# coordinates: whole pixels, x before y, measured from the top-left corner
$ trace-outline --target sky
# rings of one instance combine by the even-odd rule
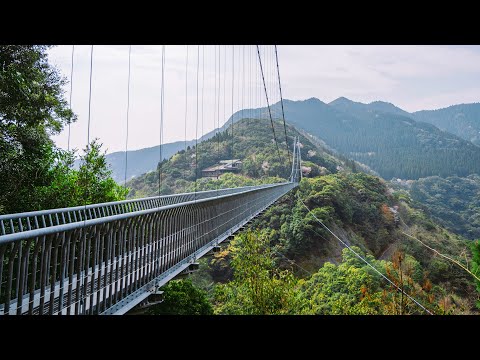
[[[447,107],[454,104],[480,102],[480,46],[429,46],[378,45],[360,46],[278,45],[277,50],[283,99],[302,100],[315,97],[327,103],[343,96],[355,101],[367,103],[379,100],[390,102],[409,112]],[[159,145],[160,139],[162,78],[162,45],[138,45],[126,46],[94,45],[92,61],[92,88],[90,102],[90,131],[88,136],[89,90],[91,45],[75,45],[72,70],[72,45],[60,45],[49,50],[49,60],[68,81],[65,87],[65,96],[78,116],[77,122],[71,125],[70,148],[83,149],[88,139],[99,138],[107,152],[133,150]],[[195,139],[221,125],[237,110],[267,106],[256,46],[240,45],[165,45],[164,77],[163,143]],[[274,46],[258,46],[270,105],[277,102],[280,98]],[[66,150],[68,146],[68,127],[62,133],[54,137],[55,143]],[[130,55],[130,86],[129,79],[129,51]],[[128,139],[127,134],[127,113],[128,117]]]

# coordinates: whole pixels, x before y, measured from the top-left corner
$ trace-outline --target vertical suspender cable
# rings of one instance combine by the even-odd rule
[[[126,120],[126,130],[125,151],[125,162],[124,183],[124,187],[126,188],[127,175],[128,159],[128,144],[129,122],[129,118],[130,96],[130,91],[131,69],[131,45],[129,45],[128,69],[128,73],[127,94],[127,99]]]
[[[202,45],[202,95],[201,100],[201,125],[202,131],[201,129],[202,137],[204,134],[204,94],[205,74],[205,45]]]
[[[228,136],[228,123],[226,118],[226,78],[227,58],[227,44],[225,47],[224,56],[224,60],[223,79],[223,104],[222,123],[223,121],[227,122],[227,124],[223,123],[225,130]],[[227,140],[228,142],[228,138],[227,136]]]
[[[186,78],[185,83],[185,112],[184,133],[184,163],[185,169],[183,173],[183,179],[186,180],[187,162],[187,117],[188,109],[187,111],[188,105],[188,53],[189,47],[187,44],[186,51],[186,68],[185,74]],[[186,191],[186,184],[185,182],[185,187],[184,191]]]
[[[296,148],[296,139],[294,136],[293,153],[293,161],[291,166],[291,170],[290,179],[289,177],[290,182],[294,182],[294,168],[295,164]]]
[[[217,163],[218,163],[220,159],[219,152],[219,146],[220,146],[219,142],[220,130],[217,125],[216,117],[217,105],[216,103],[217,99],[217,45],[214,45],[214,99],[213,126],[214,129],[217,142],[216,150],[217,154],[216,158],[217,158],[216,164]],[[215,184],[217,192],[217,197],[218,195],[218,174],[216,178],[217,180]]]
[[[279,89],[281,105],[283,123],[284,127],[286,145],[288,153],[288,157],[291,165],[290,151],[289,151],[287,135],[286,125],[284,112],[283,97],[281,88],[281,84],[279,68],[278,57],[277,47],[275,44],[275,54],[277,69],[277,73]]]
[[[92,83],[93,61],[93,45],[91,45],[90,60],[89,88],[88,109],[87,135],[87,153],[90,148],[90,134],[91,112],[91,105]],[[84,201],[83,235],[84,241],[84,245],[85,247],[87,237],[86,234],[87,206],[88,198],[88,184],[85,182]],[[80,301],[79,299],[80,306],[79,313],[85,313],[85,294],[82,290]],[[85,278],[89,275],[86,272],[81,278],[81,287],[85,288]],[[86,180],[88,183],[88,178]]]
[[[69,104],[70,111],[72,108],[72,99],[73,83],[73,79],[74,59],[74,53],[75,45],[72,45],[71,65],[70,84]],[[71,128],[71,124],[69,121],[68,128],[68,137],[67,148],[69,152],[70,150],[70,142]]]
[[[251,110],[250,111],[250,116],[248,117],[252,118],[253,111],[252,92],[252,87],[251,89],[252,83],[252,56],[251,47],[249,44],[248,48],[249,52],[248,58],[249,58],[249,78],[248,82],[249,96],[249,106]]]
[[[219,45],[218,48],[218,83],[217,100],[216,104],[217,108],[216,110],[217,116],[217,128],[220,129],[220,107],[221,87],[221,45]],[[217,187],[217,196],[218,194],[218,185]],[[220,143],[220,137],[219,139],[219,145]],[[226,52],[225,55],[223,56],[226,56]]]
[[[245,102],[244,104],[245,96],[245,45],[242,45],[242,81],[241,85],[242,91],[242,118],[245,118],[244,114],[245,110]]]
[[[161,196],[162,176],[162,170],[163,156],[162,152],[163,142],[163,135],[164,113],[164,77],[165,71],[164,73],[165,63],[165,44],[162,47],[162,66],[161,95],[161,99],[160,103],[161,107],[160,120],[160,131],[159,135],[160,139],[159,156],[159,184],[158,195]]]
[[[233,149],[234,145],[234,127],[233,129],[234,123],[234,118],[233,120],[234,112],[234,72],[235,74],[234,67],[235,63],[234,61],[235,49],[235,45],[232,45],[232,89],[231,106],[232,112],[231,110],[232,115],[231,116],[231,152],[232,166],[233,164],[233,159],[234,153]]]
[[[260,51],[258,45],[257,46],[257,50],[259,61],[260,68],[262,76],[263,83],[265,92],[267,105],[271,122],[272,129],[276,146],[279,159],[281,165],[281,159],[278,144],[275,133],[274,125],[271,112],[268,96],[267,91],[264,74],[263,72],[263,68],[260,55]]]
[[[238,56],[237,54],[238,60],[238,64],[237,68],[238,72],[238,79],[237,84],[236,84],[238,88],[237,93],[237,102],[239,118],[238,117],[237,122],[243,118],[243,111],[241,95],[242,95],[241,88],[241,70],[242,72],[241,64],[241,46],[238,46]]]
[[[217,128],[221,129],[220,122],[220,108],[221,88],[221,45],[219,45],[218,58],[218,83],[217,102]],[[226,56],[226,52],[225,55],[223,56]]]
[[[299,137],[297,137],[298,153],[298,164],[300,180],[304,179],[303,178],[303,175],[301,167],[301,150],[299,141]]]
[[[89,90],[88,109],[88,113],[87,134],[87,152],[90,146],[90,133],[91,113],[91,101],[92,85],[93,55],[93,45],[91,45],[90,64],[89,85]],[[86,204],[87,200],[85,197],[85,215],[86,213]]]
[[[196,93],[196,117],[195,138],[195,195],[195,199],[196,201],[197,184],[198,162],[198,139],[199,107],[199,74],[200,52],[200,45],[197,45],[197,60]]]
[[[258,63],[259,62],[255,61],[255,101],[256,107],[258,110],[258,112],[257,113],[259,118],[261,118],[261,106],[259,100],[259,74]]]

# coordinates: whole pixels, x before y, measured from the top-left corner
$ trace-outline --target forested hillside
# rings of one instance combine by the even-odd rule
[[[466,176],[480,172],[480,150],[472,144],[480,145],[480,104],[465,104],[452,106],[445,109],[409,113],[388,102],[378,101],[367,104],[357,102],[341,97],[327,104],[315,98],[299,101],[284,100],[285,114],[288,122],[306,131],[324,141],[327,147],[335,149],[340,155],[362,162],[387,180],[392,178],[415,179],[431,176]],[[129,167],[127,173],[127,179],[155,169],[159,156],[158,146],[129,152]],[[200,140],[210,139],[217,132],[223,132],[227,130],[233,118],[234,123],[247,116],[253,118],[268,118],[268,108],[239,110],[221,128],[204,135]],[[113,176],[118,182],[124,179],[124,152],[107,154],[107,159],[113,170]],[[184,148],[184,142],[178,142],[163,145],[164,158],[168,158],[176,152]],[[271,105],[272,113],[275,118],[281,118],[281,103]],[[187,145],[192,146],[194,141],[188,140]]]
[[[188,283],[175,282],[164,289],[172,288],[174,297],[192,297],[191,301],[177,311],[173,302],[152,309],[150,313],[175,313],[187,307],[195,314],[201,306],[205,314],[210,313],[210,305],[215,314],[422,314],[427,313],[406,297],[347,249],[315,220],[314,215],[381,273],[434,314],[463,314],[476,313],[475,303],[478,299],[473,278],[462,269],[439,257],[423,245],[420,241],[468,266],[473,263],[470,242],[438,225],[405,194],[388,188],[386,182],[378,177],[357,172],[358,166],[352,162],[337,158],[326,150],[317,148],[307,137],[300,136],[304,166],[313,168],[308,177],[304,179],[297,190],[286,195],[250,225],[251,232],[241,234],[227,247],[211,258],[202,259],[200,272],[192,276],[194,287]],[[244,159],[243,175],[224,174],[219,180],[203,179],[197,181],[197,190],[250,185],[266,182],[281,181],[290,171],[278,160],[268,120],[244,119],[235,124],[235,139],[242,139],[233,143],[234,157]],[[164,191],[194,191],[195,149],[191,147],[186,153],[181,151],[162,164]],[[204,164],[199,170],[231,155],[232,139],[228,131],[198,145],[197,155]],[[158,172],[151,172],[130,182],[131,196],[144,196],[158,192]],[[293,127],[288,126],[289,143],[298,134]],[[281,143],[281,159],[288,153]],[[281,123],[276,123],[276,134],[281,133]]]
[[[160,146],[156,146],[137,150],[128,151],[128,156],[127,181],[134,177],[145,173],[154,169],[160,160]],[[113,179],[119,183],[123,184],[125,177],[125,152],[121,151],[107,154],[106,157],[107,164],[111,167]],[[185,141],[179,141],[162,145],[162,159],[168,159],[178,151],[185,148]],[[194,141],[187,141],[187,146],[194,144]]]
[[[285,101],[285,110],[287,121],[306,130],[324,140],[327,144],[346,156],[367,164],[387,180],[393,177],[412,179],[434,175],[441,176],[467,176],[473,173],[480,173],[480,149],[471,143],[451,134],[444,132],[429,124],[417,122],[407,117],[400,115],[363,109],[346,112],[338,110],[316,99],[310,99],[305,101]]]
[[[217,187],[227,187],[279,181],[279,178],[288,180],[291,170],[290,159],[293,146],[293,136],[299,136],[302,147],[301,151],[304,169],[310,176],[337,172],[337,166],[353,166],[352,162],[345,159],[341,161],[329,154],[327,150],[318,148],[308,139],[299,133],[291,126],[287,126],[288,145],[290,152],[290,158],[285,143],[283,123],[275,121],[275,129],[279,143],[280,157],[274,142],[270,121],[265,119],[244,119],[234,124],[234,134],[232,138],[230,129],[217,134],[212,138],[198,144],[198,148],[188,147],[187,151],[181,150],[161,164],[162,183],[161,194],[168,194],[195,190],[194,182],[197,177],[197,190],[213,189]],[[144,197],[158,194],[159,188],[160,166],[155,170],[131,180],[126,185],[131,189],[128,197]],[[233,158],[242,160],[243,166],[240,176],[224,175],[218,181],[211,178],[202,178],[202,170],[220,161]],[[197,155],[198,165],[194,162]]]
[[[412,113],[412,116],[415,120],[430,123],[440,128],[472,142],[473,143],[480,146],[480,103],[474,103],[472,104],[465,104],[453,105],[449,107],[441,109],[420,111]]]
[[[462,314],[477,313],[475,303],[478,299],[473,277],[461,268],[436,255],[419,241],[451,257],[467,266],[472,260],[470,242],[435,224],[422,210],[414,208],[400,195],[392,195],[383,181],[376,177],[360,173],[337,173],[303,180],[298,190],[286,195],[250,226],[251,231],[238,235],[230,246],[210,259],[202,260],[202,270],[193,276],[193,283],[206,291],[216,314],[427,314],[424,310],[400,292],[343,245],[319,224],[314,215],[381,273],[434,314]],[[404,233],[411,235],[416,239],[408,237]]]
[[[350,100],[344,97],[341,97],[329,103],[328,105],[334,107],[334,108],[343,112],[358,116],[364,114],[367,116],[378,112],[404,116],[408,117],[410,114],[403,110],[390,103],[381,101],[377,101],[367,104]]]
[[[466,237],[472,240],[480,238],[480,177],[477,175],[472,175],[465,178],[455,177],[439,178],[441,177],[433,177],[423,178],[413,182],[410,189],[410,194],[413,200],[428,213],[439,223],[453,231]]]

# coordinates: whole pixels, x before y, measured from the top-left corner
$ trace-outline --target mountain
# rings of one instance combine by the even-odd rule
[[[418,111],[411,114],[415,120],[429,123],[434,125],[441,129],[457,135],[462,138],[470,141],[476,145],[480,146],[480,103],[475,103],[471,104],[464,104],[454,105],[443,109]]]
[[[430,124],[419,122],[403,115],[403,111],[390,104],[377,102],[369,104],[356,103],[344,98],[337,99],[331,105],[314,98],[303,101],[284,100],[285,115],[287,122],[303,129],[325,141],[325,143],[345,156],[366,164],[387,180],[393,177],[415,179],[428,176],[467,176],[473,173],[480,173],[480,149],[470,142],[443,131]],[[396,113],[379,112],[377,108],[388,109]],[[272,106],[277,108],[281,105],[277,103]]]
[[[160,157],[160,145],[152,147],[128,151],[128,158],[127,181],[133,178],[156,168]],[[111,153],[106,155],[106,160],[112,170],[112,178],[118,183],[123,184],[125,176],[125,151]],[[178,151],[184,149],[185,144],[184,140],[171,143],[163,144],[162,149],[162,156],[165,160],[169,158]],[[192,140],[187,141],[187,146],[191,146],[196,142]],[[76,167],[80,163],[76,160]]]
[[[329,105],[337,109],[351,114],[355,112],[357,116],[363,113],[381,112],[405,116],[417,121],[429,123],[437,127],[442,130],[449,132],[480,146],[480,103],[464,104],[453,105],[449,107],[435,110],[424,110],[410,113],[390,103],[381,101],[377,101],[367,104],[352,101],[344,97],[341,97],[329,103]]]
[[[366,104],[354,101],[341,97],[327,104],[315,98],[299,101],[284,100],[285,115],[287,122],[315,136],[339,154],[361,162],[386,179],[396,178],[415,179],[431,176],[466,176],[476,173],[480,174],[480,150],[465,138],[465,132],[448,129],[457,135],[441,130],[430,122],[444,121],[447,125],[469,130],[469,139],[476,142],[475,114],[480,112],[480,104],[455,105],[446,109],[409,113],[388,102],[376,101]],[[129,152],[128,179],[155,169],[159,159],[157,147]],[[269,119],[268,107],[236,111],[222,126],[204,135],[199,141],[210,139],[218,133],[226,130],[245,117],[263,119]],[[124,152],[107,154],[107,160],[112,165],[114,179],[121,182],[124,178]],[[181,141],[164,145],[164,157],[168,158],[185,146]],[[275,119],[281,119],[281,104],[277,103],[270,106]],[[192,146],[194,141],[188,141],[187,145]]]
[[[367,104],[352,101],[344,97],[341,97],[333,101],[328,104],[336,109],[347,113],[359,115],[370,115],[373,113],[377,112],[395,114],[395,115],[410,116],[409,113],[401,109],[390,103],[381,101],[377,101]]]
[[[369,108],[375,111],[387,113],[390,113],[398,115],[409,116],[410,114],[402,109],[396,106],[391,103],[382,101],[375,101],[368,104],[367,105]]]
[[[155,146],[136,150],[132,150],[128,151],[128,158],[127,181],[140,175],[156,169],[160,156],[160,146]],[[125,152],[123,151],[111,153],[106,155],[107,162],[112,170],[112,178],[118,183],[123,183],[125,178]],[[176,141],[178,142],[167,143],[162,145],[162,155],[163,159],[168,159],[177,152],[185,149],[185,141]],[[222,127],[213,130],[199,138],[198,143],[212,138],[217,132],[225,131],[230,125],[230,119]],[[195,145],[195,140],[188,140],[186,143],[187,148]],[[234,122],[240,120],[240,111]],[[75,163],[75,167],[79,167],[79,162],[78,159]]]
[[[354,171],[353,166],[322,147],[307,134],[299,131],[292,125],[287,125],[288,143],[291,148],[294,135],[301,137],[303,166],[312,169],[298,188],[280,199],[250,225],[259,239],[263,238],[279,256],[275,260],[279,267],[291,269],[308,284],[313,285],[302,296],[319,300],[313,312],[321,314],[346,313],[390,314],[391,310],[389,296],[397,294],[363,263],[352,255],[329,233],[320,227],[313,214],[385,275],[392,276],[396,257],[403,256],[406,283],[410,284],[409,290],[435,313],[474,313],[475,290],[469,275],[440,258],[413,239],[406,237],[405,232],[421,240],[442,253],[452,255],[455,260],[464,262],[463,254],[471,261],[467,241],[433,222],[427,212],[405,198],[397,195],[382,178]],[[181,150],[162,163],[162,194],[178,192],[240,186],[279,181],[289,174],[288,154],[281,136],[283,128],[282,121],[274,121],[275,130],[279,139],[280,160],[277,155],[269,119],[246,119],[235,122],[233,143],[230,130],[224,131],[186,151]],[[195,283],[206,291],[215,291],[211,284],[228,282],[232,277],[229,249],[224,248],[218,255],[200,260],[202,269],[196,276]],[[226,174],[216,180],[199,177],[200,172],[195,173],[195,160],[197,156],[199,171],[221,159],[241,158],[244,166],[240,175]],[[142,197],[158,194],[159,171],[155,170],[132,179],[127,185],[132,189],[129,197]],[[338,115],[340,120],[365,121],[357,117],[348,117],[338,110],[315,99],[308,106]],[[376,300],[367,304],[362,301],[365,294]],[[311,209],[312,214],[308,213],[303,203]],[[409,311],[418,311],[412,304]],[[326,286],[334,290],[324,292]],[[338,279],[346,286],[338,285]],[[343,300],[338,303],[339,293]],[[399,299],[393,298],[393,304]],[[348,296],[348,303],[343,299]]]
[[[239,186],[243,183],[247,185],[254,185],[253,179],[264,181],[278,181],[289,177],[291,169],[290,160],[294,137],[298,136],[302,145],[301,151],[304,169],[308,176],[314,176],[336,172],[339,167],[346,168],[353,166],[352,162],[340,160],[332,156],[327,149],[323,149],[291,126],[287,126],[287,131],[289,154],[285,145],[285,137],[279,137],[278,141],[280,156],[276,148],[272,133],[270,120],[262,119],[242,119],[235,124],[233,143],[230,131],[220,132],[213,137],[198,144],[197,150],[193,145],[186,152],[182,149],[167,160],[162,162],[162,186],[161,193],[166,194],[191,191],[195,190],[194,183],[198,179],[196,190],[215,189],[219,183],[209,178],[202,178],[202,170],[217,163],[221,160],[236,158],[242,160],[243,166],[240,175],[241,179],[233,179],[227,176],[227,180]],[[132,179],[126,184],[131,190],[128,197],[144,197],[158,194],[159,176],[159,168]],[[283,123],[275,120],[274,127],[277,135],[284,134]],[[198,165],[194,162],[197,155]]]

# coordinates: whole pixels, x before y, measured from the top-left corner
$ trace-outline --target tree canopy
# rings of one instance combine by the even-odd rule
[[[61,132],[66,124],[76,121],[76,116],[71,110],[64,97],[63,86],[67,83],[59,71],[48,62],[47,51],[50,47],[38,45],[0,45],[0,213],[11,213],[80,205],[87,203],[119,200],[125,198],[127,192],[111,179],[111,173],[105,161],[105,154],[100,151],[102,145],[95,140],[84,149],[80,169],[76,171],[73,166],[75,151],[65,151],[56,147],[50,136]]]
[[[164,292],[164,299],[160,304],[152,306],[148,311],[149,314],[154,315],[213,315],[213,310],[212,306],[208,300],[206,293],[193,285],[190,279],[186,279],[184,280],[174,280],[167,283],[162,289]]]

